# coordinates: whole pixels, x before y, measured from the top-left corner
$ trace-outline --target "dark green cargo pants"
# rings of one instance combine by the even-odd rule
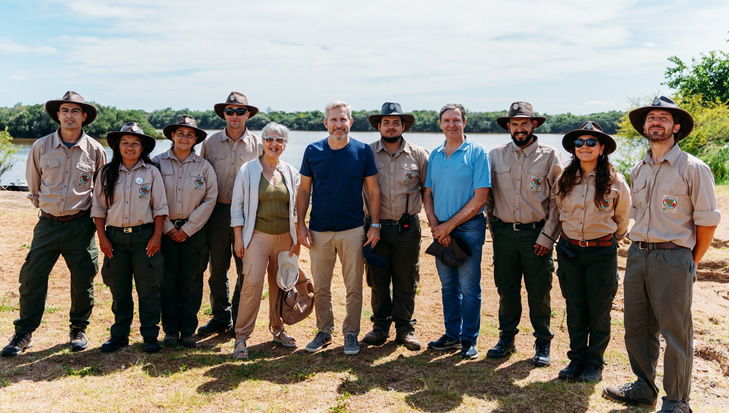
[[[198,323],[197,314],[200,308],[203,294],[203,274],[207,265],[208,253],[206,228],[205,227],[188,238],[183,242],[176,242],[163,235],[161,252],[164,258],[165,268],[163,281],[160,291],[162,310],[162,327],[165,333],[174,336],[180,334],[184,336],[193,335],[197,328]]]
[[[84,216],[72,221],[64,222],[53,221],[47,218],[40,218],[35,227],[30,251],[20,271],[19,279],[20,285],[19,294],[20,317],[14,321],[16,334],[32,333],[40,325],[46,302],[49,274],[60,256],[62,254],[71,274],[71,296],[70,323],[71,327],[84,329],[88,326],[94,303],[93,279],[98,270],[98,251],[94,238],[95,226],[91,218]]]
[[[499,322],[500,336],[506,338],[514,337],[518,332],[518,325],[522,315],[521,294],[521,286],[522,274],[527,293],[531,324],[534,329],[534,336],[539,339],[550,341],[554,335],[550,327],[551,308],[550,303],[550,295],[554,265],[551,250],[543,256],[539,256],[534,253],[534,246],[542,228],[515,231],[510,224],[492,223],[494,256],[494,279],[499,295]]]
[[[242,259],[233,253],[233,248],[235,239],[231,225],[230,204],[217,203],[207,223],[207,238],[209,253],[210,275],[208,281],[210,292],[210,300],[213,319],[223,324],[230,324],[235,325],[240,297],[240,292],[244,276],[242,272]],[[228,273],[232,256],[235,263],[237,277],[233,290],[232,298],[230,298],[230,285]]]
[[[582,247],[559,240],[575,252],[576,257],[570,259],[561,249],[557,249],[558,265],[557,274],[563,296],[566,300],[567,324],[570,340],[570,349],[567,354],[569,359],[581,361],[601,368],[604,364],[603,356],[610,339],[612,303],[618,288],[617,257],[617,243],[613,241],[613,245],[606,247]]]
[[[151,257],[147,257],[146,246],[153,233],[153,227],[149,226],[141,230],[136,229],[130,233],[125,233],[120,229],[107,227],[106,233],[111,242],[113,250],[113,258],[105,257],[102,269],[102,276],[105,284],[110,288],[113,300],[112,310],[116,319],[110,330],[112,337],[125,337],[129,335],[134,312],[134,305],[132,295],[133,282],[136,287],[139,304],[140,333],[144,337],[158,337],[160,316],[161,309],[159,295],[159,288],[162,281],[164,270],[164,260],[160,251]]]

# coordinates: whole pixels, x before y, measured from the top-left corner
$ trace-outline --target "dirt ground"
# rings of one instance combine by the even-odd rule
[[[132,410],[275,411],[408,411],[413,410],[436,411],[648,411],[609,402],[599,396],[604,387],[633,381],[623,342],[623,297],[621,284],[612,311],[613,336],[606,354],[607,362],[603,381],[597,385],[569,384],[556,380],[557,372],[567,364],[568,339],[564,306],[556,276],[552,286],[552,327],[555,332],[551,367],[537,369],[529,363],[534,350],[526,303],[517,340],[518,352],[508,360],[496,361],[484,359],[485,351],[498,341],[498,297],[493,281],[491,240],[487,238],[482,263],[482,320],[478,345],[481,355],[477,361],[460,361],[453,353],[446,356],[427,351],[410,352],[389,342],[381,348],[363,348],[360,356],[348,357],[342,354],[343,337],[337,332],[330,350],[318,356],[306,355],[303,348],[317,330],[314,315],[287,330],[298,339],[299,348],[294,352],[271,345],[267,327],[267,306],[262,304],[254,334],[249,341],[252,361],[242,364],[231,360],[233,340],[222,335],[201,341],[197,350],[165,350],[150,357],[141,352],[137,320],[132,327],[132,341],[137,344],[112,355],[103,355],[98,348],[106,338],[112,321],[110,292],[96,276],[96,305],[89,329],[90,350],[73,354],[68,351],[69,272],[61,258],[52,272],[43,324],[34,335],[34,347],[19,357],[0,360],[0,411]],[[726,411],[729,385],[729,211],[725,210],[712,247],[698,271],[699,279],[694,288],[695,359],[691,401],[694,411]],[[38,213],[22,193],[0,192],[0,335],[9,337],[13,331],[12,320],[18,316],[18,273],[28,251]],[[424,345],[443,333],[440,287],[433,258],[422,253],[432,240],[423,216],[421,255],[421,280],[416,301],[417,334]],[[337,329],[343,317],[345,293],[337,267],[334,278],[333,297]],[[370,328],[369,288],[365,287],[360,339]],[[729,187],[721,187],[716,190],[720,206],[729,205]],[[201,324],[208,321],[207,284],[199,319]],[[622,280],[628,243],[620,248],[619,265]],[[302,248],[301,261],[308,270],[308,251]],[[659,388],[663,369],[661,356],[659,363]]]

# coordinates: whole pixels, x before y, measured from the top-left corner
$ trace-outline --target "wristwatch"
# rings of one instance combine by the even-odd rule
[[[373,223],[369,226],[379,229],[377,230],[381,229],[382,225],[379,223]]]

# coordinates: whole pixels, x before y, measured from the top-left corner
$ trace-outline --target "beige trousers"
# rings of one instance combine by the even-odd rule
[[[235,329],[236,339],[247,340],[254,329],[256,320],[260,305],[266,271],[268,272],[269,295],[269,325],[272,331],[277,333],[283,330],[283,323],[280,318],[272,319],[274,307],[278,300],[280,290],[277,285],[276,278],[278,267],[278,261],[277,256],[279,252],[289,250],[292,244],[292,240],[289,232],[277,235],[271,235],[255,231],[244,256],[243,267],[244,280],[241,290]]]
[[[350,333],[359,335],[362,304],[362,297],[364,262],[362,247],[365,240],[364,225],[350,230],[320,232],[312,231],[312,246],[310,251],[312,275],[314,286],[317,326],[319,331],[331,334],[334,328],[334,318],[332,300],[331,284],[336,258],[338,255],[342,266],[342,274],[346,291],[346,313],[341,330],[345,336]]]

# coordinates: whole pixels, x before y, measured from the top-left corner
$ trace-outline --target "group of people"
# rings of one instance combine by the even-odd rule
[[[81,129],[95,119],[97,110],[74,91],[46,103],[46,112],[61,128],[34,143],[28,158],[26,174],[32,203],[41,210],[30,251],[20,272],[20,316],[15,322],[15,333],[1,355],[14,356],[29,348],[44,311],[49,272],[62,253],[71,273],[70,347],[73,352],[87,348],[86,330],[93,306],[93,279],[99,267],[94,232],[105,256],[101,276],[112,292],[115,321],[100,351],[113,352],[127,345],[133,315],[132,280],[136,286],[144,351],[157,352],[160,317],[166,345],[196,346],[196,337],[235,331],[234,357],[248,359],[247,341],[253,331],[266,278],[269,286],[269,327],[274,342],[288,348],[297,346],[274,307],[283,291],[277,286],[279,260],[295,261],[302,245],[309,248],[318,334],[304,348],[315,353],[333,342],[334,323],[331,283],[338,255],[346,292],[346,314],[342,323],[344,354],[359,354],[363,275],[371,288],[372,328],[361,340],[368,346],[384,345],[394,322],[396,342],[413,351],[422,349],[415,332],[414,304],[419,280],[421,225],[418,215],[423,206],[434,242],[426,251],[434,256],[441,287],[445,333],[427,346],[436,351],[459,349],[462,358],[477,359],[481,306],[481,261],[487,226],[493,240],[494,281],[499,295],[499,340],[486,357],[503,359],[516,351],[515,340],[522,311],[521,288],[523,277],[535,343],[534,366],[550,366],[553,248],[556,243],[559,284],[566,303],[570,364],[558,373],[562,380],[601,381],[610,334],[610,310],[618,287],[617,242],[627,236],[631,240],[624,280],[626,349],[637,381],[620,387],[606,387],[602,395],[617,401],[655,407],[658,391],[655,381],[660,335],[666,339],[663,411],[688,411],[693,350],[691,307],[695,267],[708,249],[720,219],[711,171],[702,161],[682,151],[677,143],[693,130],[693,117],[665,96],[628,113],[633,127],[650,142],[650,148],[631,173],[631,187],[608,159],[617,142],[593,120],[564,135],[561,145],[573,156],[566,167],[557,149],[540,142],[535,132],[547,119],[535,114],[529,102],[514,102],[497,123],[511,135],[511,141],[488,151],[464,134],[468,114],[461,104],[444,105],[438,121],[446,140],[431,152],[403,138],[416,120],[396,103],[387,101],[369,121],[382,137],[369,145],[348,136],[353,120],[350,105],[337,99],[326,105],[323,119],[329,136],[306,147],[300,171],[279,158],[288,144],[289,129],[270,122],[258,137],[246,128],[246,121],[258,112],[241,92],[233,92],[213,109],[226,123],[225,129],[208,137],[191,116],[181,116],[162,133],[174,142],[168,151],[150,159],[156,141],[133,122],[106,136],[114,155],[108,165],[103,147]],[[212,320],[197,329],[197,314],[202,302],[203,273],[208,265]],[[228,270],[233,257],[238,275],[231,296]],[[628,233],[629,219],[636,221]]]

